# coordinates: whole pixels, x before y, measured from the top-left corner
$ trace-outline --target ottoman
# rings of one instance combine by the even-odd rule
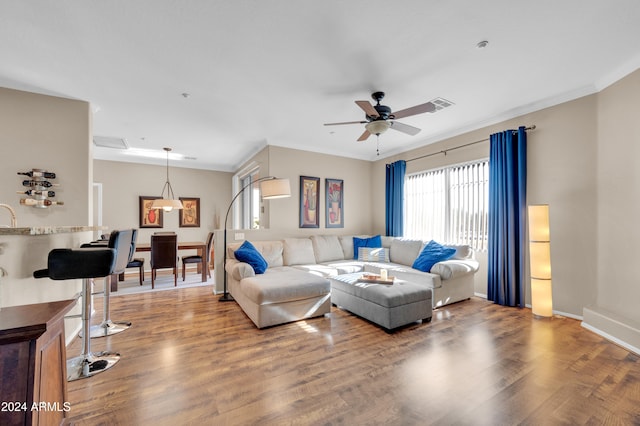
[[[397,279],[391,284],[362,283],[357,280],[362,277],[363,272],[339,275],[328,278],[331,284],[331,303],[336,305],[389,330],[420,320],[424,322],[430,322],[432,315],[432,290],[422,285],[403,280]]]

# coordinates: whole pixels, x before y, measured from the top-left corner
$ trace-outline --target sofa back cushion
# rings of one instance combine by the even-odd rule
[[[390,250],[390,262],[411,266],[417,258],[423,246],[423,242],[419,240],[394,239],[391,243]]]
[[[260,252],[262,256],[267,262],[269,267],[274,267],[283,266],[283,241],[253,241],[253,246]],[[232,243],[228,244],[227,257],[236,259],[234,252],[240,247],[242,243]]]
[[[345,259],[343,250],[337,235],[321,235],[317,236],[315,235],[310,237],[314,251],[316,263],[322,263]]]
[[[353,242],[355,237],[362,238],[366,238],[370,235],[359,235],[357,236],[350,235],[346,236],[339,236],[338,238],[343,250],[344,260],[353,259],[354,253],[354,246]]]
[[[256,274],[263,274],[267,270],[268,264],[267,262],[258,250],[248,241],[244,241],[242,245],[234,252],[235,258],[241,262],[248,263],[253,269]]]
[[[296,265],[315,264],[316,261],[312,243],[310,238],[287,238],[283,239],[284,245],[283,255],[284,265],[289,266]]]

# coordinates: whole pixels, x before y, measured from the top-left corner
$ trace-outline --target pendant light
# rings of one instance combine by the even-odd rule
[[[151,209],[162,209],[168,213],[174,209],[183,209],[183,206],[180,200],[175,198],[171,184],[169,180],[169,153],[172,149],[166,147],[162,149],[164,149],[167,154],[166,179],[161,195],[161,198],[154,200]],[[167,194],[166,199],[164,195],[166,188]]]

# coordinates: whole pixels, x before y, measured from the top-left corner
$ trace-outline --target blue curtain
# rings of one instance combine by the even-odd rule
[[[386,203],[385,210],[386,215],[385,222],[385,231],[387,236],[403,236],[404,220],[404,206],[403,202],[404,192],[404,181],[406,169],[406,163],[403,159],[386,165],[386,184],[385,199]]]
[[[524,307],[525,287],[526,201],[526,132],[523,126],[516,131],[510,130],[490,135],[489,185],[488,295],[488,299],[502,305]]]

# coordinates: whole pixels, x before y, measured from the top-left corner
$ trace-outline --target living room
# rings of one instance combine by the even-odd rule
[[[342,235],[384,234],[385,214],[385,166],[397,160],[407,160],[407,174],[489,157],[489,135],[507,129],[535,125],[528,135],[527,187],[529,204],[545,203],[550,205],[554,314],[582,324],[584,333],[595,333],[626,349],[632,357],[640,353],[640,296],[635,265],[639,252],[633,243],[640,233],[634,221],[640,210],[640,200],[635,196],[639,183],[636,155],[640,132],[636,124],[640,90],[640,60],[631,56],[626,68],[593,83],[581,93],[544,102],[475,127],[387,156],[384,152],[380,159],[365,160],[278,145],[276,141],[255,145],[244,161],[230,170],[195,169],[171,162],[170,177],[177,196],[201,198],[201,227],[180,228],[176,212],[164,214],[164,230],[175,231],[190,240],[202,240],[210,230],[217,233],[215,254],[223,251],[220,235],[226,210],[233,196],[233,176],[249,167],[259,167],[260,174],[289,178],[292,197],[274,202],[264,202],[262,220],[267,229],[239,231],[248,239],[301,236],[330,233],[329,229],[303,229],[299,227],[299,176],[342,179],[344,183],[344,227],[334,231]],[[165,166],[93,158],[92,134],[93,107],[89,101],[40,94],[36,91],[0,88],[0,174],[4,184],[0,189],[0,202],[17,203],[16,189],[21,189],[15,172],[43,166],[60,174],[64,208],[41,210],[23,207],[18,210],[19,226],[94,224],[94,183],[102,188],[102,221],[110,230],[139,227],[139,196],[159,195],[166,172]],[[0,307],[73,296],[79,289],[79,283],[45,285],[28,277],[11,274],[0,278]],[[28,267],[34,270],[43,267],[48,249],[37,239],[24,248],[30,252]],[[481,272],[476,274],[475,291],[480,300],[487,294],[486,253],[477,252]],[[222,292],[222,255],[214,258],[215,294]],[[0,261],[23,262],[6,249],[0,252]],[[242,321],[242,312],[230,312],[230,307],[220,308],[236,321]],[[78,328],[78,322],[68,321],[69,343]],[[147,242],[154,229],[140,229],[139,240]],[[78,245],[77,239],[56,240],[63,246]],[[85,241],[95,238],[94,233],[82,234]],[[531,304],[530,290],[527,286],[526,304]],[[465,307],[451,306],[448,314]],[[411,341],[400,334],[395,340]],[[209,292],[213,305],[218,298]],[[456,149],[461,146],[478,141],[483,142]],[[236,241],[232,230],[229,241]]]

